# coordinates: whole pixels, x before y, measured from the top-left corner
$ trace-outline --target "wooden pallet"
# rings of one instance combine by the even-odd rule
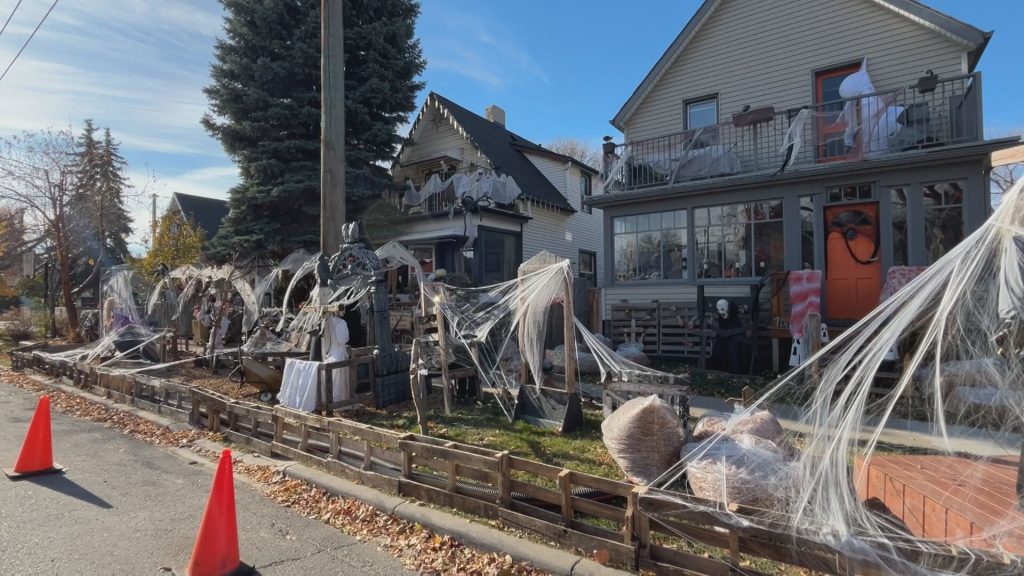
[[[705,344],[702,349],[701,328],[698,309],[696,300],[673,302],[659,302],[658,311],[659,324],[658,345],[658,356],[679,357],[698,359],[702,353],[710,354],[710,347]]]
[[[637,341],[642,342],[646,355],[657,356],[659,352],[659,343],[660,329],[658,307],[658,301],[643,303],[620,303],[611,305],[611,321],[612,331],[611,338],[616,346],[622,343]]]

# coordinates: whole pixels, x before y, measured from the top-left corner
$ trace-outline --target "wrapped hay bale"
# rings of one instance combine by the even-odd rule
[[[772,414],[766,410],[761,410],[750,414],[739,416],[730,422],[729,435],[749,434],[775,442],[779,442],[783,438],[784,431],[777,418]]]
[[[730,416],[720,413],[711,412],[704,415],[696,422],[692,434],[693,441],[698,442],[705,440],[717,434],[725,432]]]
[[[653,481],[678,461],[684,438],[684,432],[678,415],[671,405],[654,395],[630,399],[601,423],[603,440],[610,454],[631,482],[647,485]]]
[[[688,482],[692,492],[697,497],[726,504],[736,504],[764,508],[774,508],[778,506],[779,483],[789,482],[790,465],[783,459],[780,448],[769,440],[749,434],[739,434],[734,437],[724,437],[710,443],[692,443],[682,447],[681,456],[688,461],[686,472]]]
[[[769,440],[776,443],[782,440],[784,430],[776,417],[766,410],[760,410],[749,414],[745,413],[729,414],[718,412],[708,412],[699,419],[694,427],[692,437],[693,441],[702,441],[720,433],[731,436],[748,434]]]

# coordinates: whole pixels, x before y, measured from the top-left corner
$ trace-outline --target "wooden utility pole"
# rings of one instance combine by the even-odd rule
[[[321,0],[321,226],[321,252],[326,255],[335,254],[341,243],[341,228],[345,221],[345,151],[344,147],[345,125],[344,64],[343,41],[343,0]]]

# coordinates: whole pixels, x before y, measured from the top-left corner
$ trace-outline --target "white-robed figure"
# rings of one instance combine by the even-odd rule
[[[347,345],[349,341],[349,333],[346,321],[339,317],[332,316],[326,319],[322,337],[322,348],[324,356],[324,362],[336,362],[348,359]],[[349,384],[348,369],[343,368],[333,370],[331,376],[334,401],[349,399],[352,395]]]

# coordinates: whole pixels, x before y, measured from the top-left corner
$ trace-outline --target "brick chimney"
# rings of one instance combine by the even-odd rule
[[[485,108],[485,118],[490,121],[498,124],[504,127],[506,124],[506,115],[505,110],[498,106],[493,104]]]

